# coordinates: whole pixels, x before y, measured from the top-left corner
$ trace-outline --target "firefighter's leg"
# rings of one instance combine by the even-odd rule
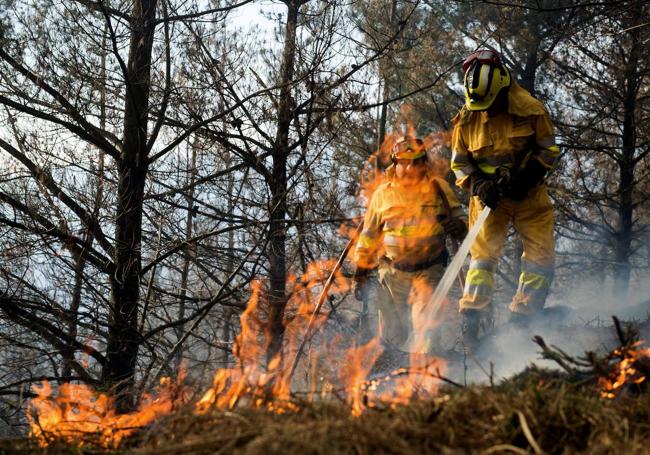
[[[521,272],[518,289],[509,308],[513,313],[525,315],[536,313],[543,308],[553,277],[555,253],[553,208],[548,195],[546,185],[540,185],[532,190],[530,194],[515,207],[514,220],[514,225],[522,239],[524,251],[522,258]]]
[[[440,321],[433,317],[431,305],[431,298],[436,287],[443,275],[445,269],[442,264],[436,264],[424,270],[420,271],[414,273],[409,299],[411,312],[412,330],[413,334],[409,348],[409,352],[427,353],[431,352],[435,341],[435,329]],[[441,313],[439,311],[438,319]]]
[[[459,309],[462,314],[462,326],[461,331],[464,350],[475,351],[479,343],[479,330],[481,320],[491,302],[494,289],[496,267],[501,254],[507,233],[507,228],[512,214],[510,201],[502,201],[496,209],[492,211],[481,228],[475,241],[470,249],[471,261],[466,277],[463,295],[459,303]],[[483,208],[477,197],[472,197],[470,201],[469,214],[470,230]]]
[[[405,350],[405,344],[407,340],[411,323],[410,318],[410,309],[408,304],[408,300],[411,284],[410,277],[405,273],[386,265],[380,267],[378,272],[379,276],[380,289],[378,291],[377,303],[379,324],[382,335],[382,341],[390,348]]]
[[[494,278],[498,260],[501,254],[506,237],[508,224],[512,215],[511,201],[503,201],[487,218],[470,250],[471,256],[470,266],[466,276],[464,292],[459,304],[459,308],[462,313],[471,310],[484,311],[490,304],[494,288]],[[477,197],[472,197],[470,201],[469,215],[470,230],[483,208]]]

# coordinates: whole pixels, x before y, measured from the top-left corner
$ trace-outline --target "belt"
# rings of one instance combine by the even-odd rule
[[[405,272],[414,272],[423,270],[428,268],[434,265],[439,264],[446,266],[448,261],[449,255],[448,251],[446,249],[436,257],[426,261],[420,263],[414,264],[406,263],[397,261],[393,261],[386,257],[383,258],[390,266],[398,270]]]

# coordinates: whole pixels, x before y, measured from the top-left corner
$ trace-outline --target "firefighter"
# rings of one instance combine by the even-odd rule
[[[523,243],[523,253],[518,288],[509,306],[511,320],[525,327],[530,316],[538,312],[543,308],[553,276],[555,255],[553,233],[554,217],[544,178],[556,165],[560,151],[555,141],[554,130],[548,113],[543,104],[515,82],[501,60],[499,54],[491,50],[481,50],[470,55],[463,63],[465,104],[453,120],[451,168],[455,172],[457,185],[470,191],[469,221],[470,229],[485,205],[492,209],[470,251],[471,261],[459,307],[464,319],[463,328],[465,345],[477,346],[479,326],[482,315],[490,304],[493,292],[497,263],[502,252],[509,224],[513,224]]]
[[[391,154],[392,164],[386,171],[387,181],[378,187],[372,195],[365,215],[363,228],[356,246],[354,259],[357,266],[355,277],[355,298],[362,300],[368,284],[369,271],[377,268],[379,284],[376,301],[378,318],[382,331],[382,341],[385,346],[403,351],[408,351],[407,341],[410,333],[419,330],[418,323],[412,315],[421,314],[435,286],[443,274],[448,255],[445,245],[446,233],[458,239],[464,238],[467,231],[467,219],[461,206],[447,182],[435,176],[428,162],[423,141],[415,137],[403,136],[396,141]],[[429,348],[417,347],[424,350]]]

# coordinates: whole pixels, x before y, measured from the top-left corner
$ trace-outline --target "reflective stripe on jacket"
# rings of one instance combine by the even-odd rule
[[[549,169],[555,168],[560,151],[555,142],[554,130],[548,113],[541,102],[532,96],[514,81],[508,92],[508,112],[490,118],[485,111],[470,111],[464,108],[453,118],[452,149],[451,167],[456,176],[456,185],[467,188],[469,175],[479,170],[487,174],[494,174],[497,168],[504,166],[510,168],[525,161],[527,152],[533,150],[532,155],[527,159],[536,159]]]

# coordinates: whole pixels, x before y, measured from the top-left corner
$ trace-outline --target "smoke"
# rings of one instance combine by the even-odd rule
[[[633,320],[647,320],[650,307],[650,277],[647,272],[636,272],[631,278],[628,292],[624,295],[614,293],[613,279],[609,278],[598,280],[582,281],[561,292],[549,295],[548,306],[559,305],[566,305],[573,309],[577,318],[585,322],[603,319],[611,321],[611,316],[615,315],[622,319]]]
[[[541,349],[532,339],[538,334],[550,345],[556,346],[572,356],[580,357],[590,350],[599,353],[609,352],[619,344],[613,325],[613,314],[623,321],[634,321],[640,324],[642,339],[650,340],[650,324],[644,324],[650,311],[650,279],[637,271],[631,280],[629,293],[624,297],[613,295],[613,280],[582,280],[567,286],[568,279],[557,280],[548,297],[546,307],[527,327],[519,326],[509,321],[510,313],[507,307],[513,291],[502,284],[498,286],[493,305],[493,323],[483,329],[480,347],[476,353],[466,354],[462,346],[461,319],[457,305],[461,289],[457,286],[453,287],[439,314],[439,320],[432,332],[432,346],[434,354],[447,360],[446,377],[460,384],[499,382],[523,371],[533,363],[541,367],[560,369],[556,363],[541,358]],[[351,336],[363,327],[358,321],[362,304],[348,294],[336,314],[347,322],[346,326],[350,329],[346,336]],[[377,281],[373,278],[368,303],[368,315],[365,326],[366,331],[370,325],[370,333],[359,338],[366,340],[376,335],[377,309],[375,304]],[[330,336],[340,329],[341,324],[332,324]],[[397,368],[409,365],[393,365]],[[417,338],[416,334],[411,334],[411,338]]]
[[[554,362],[541,359],[541,348],[532,341],[533,336],[539,335],[550,345],[554,345],[571,355],[579,357],[588,351],[603,352],[612,350],[618,342],[613,325],[612,316],[617,316],[620,320],[635,322],[639,327],[642,339],[650,340],[650,324],[645,324],[650,314],[650,280],[638,273],[631,280],[629,292],[624,296],[614,294],[612,281],[583,281],[563,291],[552,289],[543,312],[532,321],[528,327],[522,327],[510,322],[505,298],[496,299],[497,312],[494,329],[488,330],[482,339],[481,346],[475,356],[467,356],[463,366],[449,372],[465,381],[484,383],[490,380],[490,372],[495,382],[512,376],[522,371],[533,363],[542,367],[559,368]]]

